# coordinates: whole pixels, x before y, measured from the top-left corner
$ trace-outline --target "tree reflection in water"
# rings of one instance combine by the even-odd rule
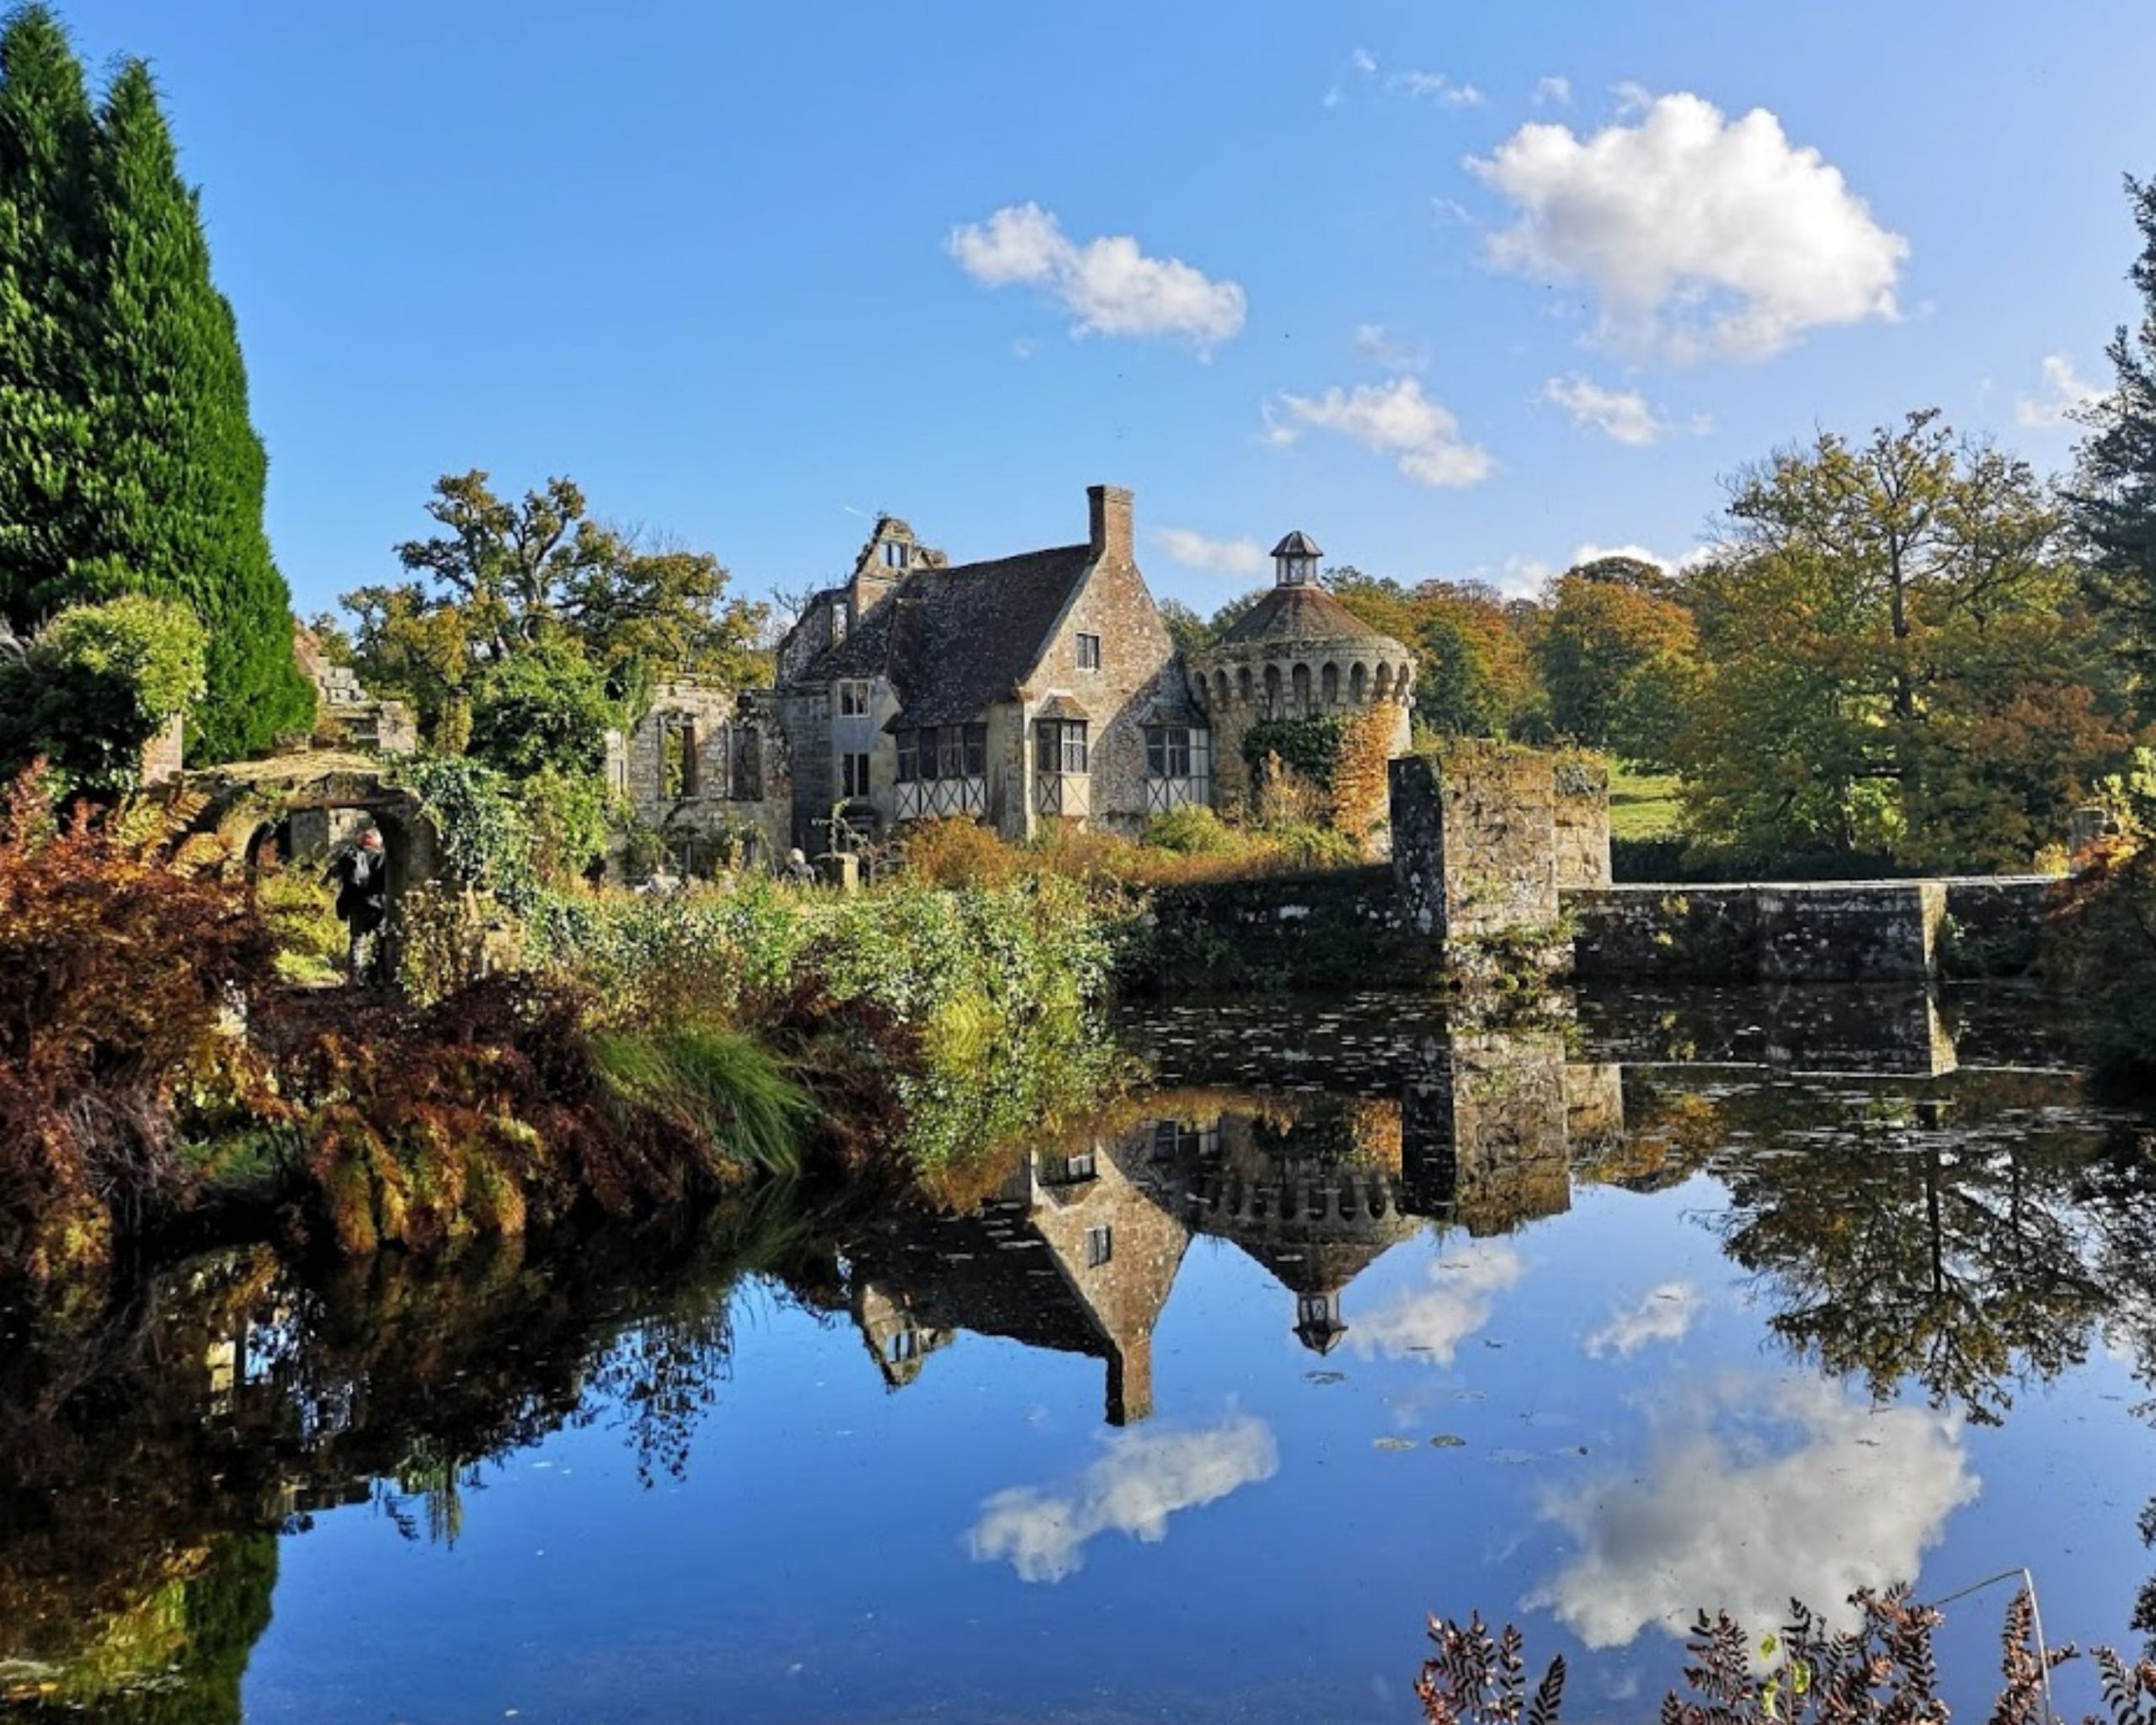
[[[488,1466],[568,1426],[617,1422],[646,1486],[680,1476],[730,1370],[734,1318],[746,1288],[855,1329],[889,1389],[903,1391],[962,1331],[1101,1359],[1108,1424],[1139,1426],[1152,1411],[1152,1335],[1194,1237],[1234,1247],[1280,1284],[1279,1325],[1315,1353],[1439,1359],[1512,1297],[1524,1261],[1499,1235],[1566,1210],[1582,1187],[1647,1194],[1678,1185],[1749,1281],[1767,1327],[1794,1354],[1886,1400],[1917,1384],[1936,1410],[1998,1422],[2022,1391],[2083,1361],[2099,1332],[2156,1375],[2156,1196],[2121,1125],[2083,1111],[2069,1076],[1974,1069],[1929,997],[1869,1000],[1847,1018],[1807,1001],[1596,1006],[1585,1036],[1546,1007],[1524,1026],[1452,1026],[1428,1003],[1228,1009],[1140,1027],[1165,1090],[1102,1108],[1083,1134],[982,1166],[979,1204],[955,1216],[916,1205],[812,1216],[787,1192],[671,1232],[498,1247],[428,1268],[393,1256],[302,1274],[258,1250],[180,1267],[109,1307],[0,1320],[0,1696],[144,1722],[237,1719],[248,1650],[268,1620],[279,1532],[302,1530],[327,1507],[371,1503],[412,1538],[455,1541]],[[1265,1480],[1276,1466],[1270,1434],[1238,1416],[1222,1426],[1136,1430],[1107,1438],[1092,1469],[1043,1486],[1010,1482],[977,1528],[976,1550],[1043,1579],[1070,1573],[1097,1533],[1160,1537],[1175,1515]],[[1704,1310],[1697,1287],[1666,1279],[1582,1340],[1589,1356],[1619,1359],[1681,1344]],[[1350,1288],[1380,1256],[1448,1236],[1428,1274],[1355,1311]],[[1678,1601],[1642,1598],[1614,1614],[1583,1624],[1611,1638]],[[1572,1506],[1588,1593],[1614,1597],[1588,1566],[1598,1525],[1583,1499]],[[1801,1400],[1783,1412],[1809,1431],[1828,1416]],[[2143,1595],[2143,1627],[2156,1636],[2156,1582]]]

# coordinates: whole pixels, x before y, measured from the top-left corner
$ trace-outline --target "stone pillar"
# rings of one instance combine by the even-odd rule
[[[178,777],[183,770],[183,719],[176,713],[144,745],[140,771],[140,782],[144,789],[163,785]]]
[[[1402,918],[1414,935],[1434,940],[1436,959],[1448,974],[1465,980],[1502,969],[1548,971],[1561,968],[1567,956],[1556,936],[1560,914],[1556,831],[1556,784],[1550,756],[1495,744],[1460,743],[1436,756],[1412,756],[1393,761],[1390,767],[1392,863]]]

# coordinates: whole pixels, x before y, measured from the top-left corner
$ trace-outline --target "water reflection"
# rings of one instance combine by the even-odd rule
[[[1006,1559],[1022,1580],[1059,1583],[1082,1567],[1085,1544],[1104,1531],[1115,1531],[1150,1544],[1163,1540],[1172,1514],[1215,1501],[1246,1485],[1270,1478],[1278,1467],[1278,1446],[1270,1427],[1255,1417],[1242,1414],[1198,1429],[1115,1433],[1104,1442],[1103,1454],[1075,1480],[1059,1488],[1011,1487],[990,1496],[968,1535],[969,1549],[976,1560]]]
[[[1547,1492],[1540,1513],[1571,1537],[1575,1555],[1526,1598],[1529,1605],[1548,1607],[1591,1648],[1623,1647],[1652,1625],[1679,1637],[1705,1601],[1755,1626],[1778,1623],[1791,1596],[1813,1602],[1838,1629],[1852,1630],[1857,1620],[1844,1601],[1855,1589],[1917,1576],[1952,1511],[1977,1498],[1980,1484],[1964,1453],[1959,1418],[1920,1408],[1871,1409],[1832,1383],[1734,1374],[1676,1407],[1657,1405],[1645,1472],[1607,1473]]]
[[[309,1274],[247,1252],[180,1268],[111,1309],[0,1320],[0,1696],[141,1721],[237,1718],[249,1649],[270,1621],[280,1540],[349,1511],[464,1560],[507,1460],[581,1427],[618,1429],[635,1490],[686,1492],[703,1445],[776,1387],[736,1367],[740,1326],[766,1319],[899,1418],[950,1389],[963,1348],[989,1409],[1015,1359],[1078,1358],[1106,1429],[1048,1459],[958,1445],[934,1458],[935,1545],[983,1584],[1105,1580],[1120,1541],[1201,1546],[1220,1521],[1282,1517],[1279,1551],[1332,1535],[1294,1419],[1369,1459],[1371,1408],[1321,1383],[1389,1373],[1390,1417],[1414,1429],[1444,1400],[1464,1432],[1505,1341],[1596,1430],[1566,1445],[1562,1477],[1514,1473],[1510,1523],[1483,1530],[1509,1591],[1430,1599],[1426,1561],[1387,1602],[1409,1631],[1425,1606],[1545,1609],[1588,1648],[1615,1648],[1708,1605],[1772,1619],[1792,1591],[1829,1609],[1854,1586],[1913,1575],[1981,1493],[1975,1441],[2107,1344],[2156,1374],[2156,1204],[2133,1123],[2089,1109],[2036,1031],[1996,1003],[1889,990],[1592,1000],[1508,1024],[1449,1024],[1439,1005],[1390,998],[1166,1010],[1130,1028],[1160,1081],[1064,1138],[1028,1145],[988,1171],[985,1196],[958,1215],[912,1204],[812,1214],[797,1196],[657,1235],[499,1249],[428,1271],[393,1258]],[[1224,1339],[1223,1382],[1155,1359],[1180,1284],[1232,1281],[1273,1350]],[[1381,1442],[1439,1466],[1482,1465],[1523,1439],[1486,1431],[1468,1458],[1434,1458],[1428,1429]],[[1575,1240],[1610,1249],[1632,1213],[1652,1220],[1620,1274],[1574,1255]],[[1314,1412],[1257,1399],[1287,1361]],[[777,1407],[773,1429],[806,1441],[808,1415]],[[1592,1274],[1593,1298],[1561,1309],[1556,1294]]]

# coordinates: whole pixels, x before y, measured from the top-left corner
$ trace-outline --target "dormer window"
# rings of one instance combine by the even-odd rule
[[[883,565],[889,569],[902,570],[908,567],[910,547],[900,541],[887,541],[882,547]]]
[[[869,714],[871,690],[869,682],[864,680],[841,680],[838,685],[838,710],[841,717],[853,718],[865,717]]]
[[[1102,665],[1102,642],[1099,634],[1080,633],[1075,637],[1077,665],[1082,670],[1099,670]]]

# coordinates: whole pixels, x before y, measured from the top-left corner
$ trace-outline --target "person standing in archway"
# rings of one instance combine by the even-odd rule
[[[382,951],[380,932],[387,918],[388,867],[380,830],[370,826],[360,834],[355,846],[334,860],[323,878],[338,884],[334,913],[348,929],[348,977],[353,984],[378,981]]]

